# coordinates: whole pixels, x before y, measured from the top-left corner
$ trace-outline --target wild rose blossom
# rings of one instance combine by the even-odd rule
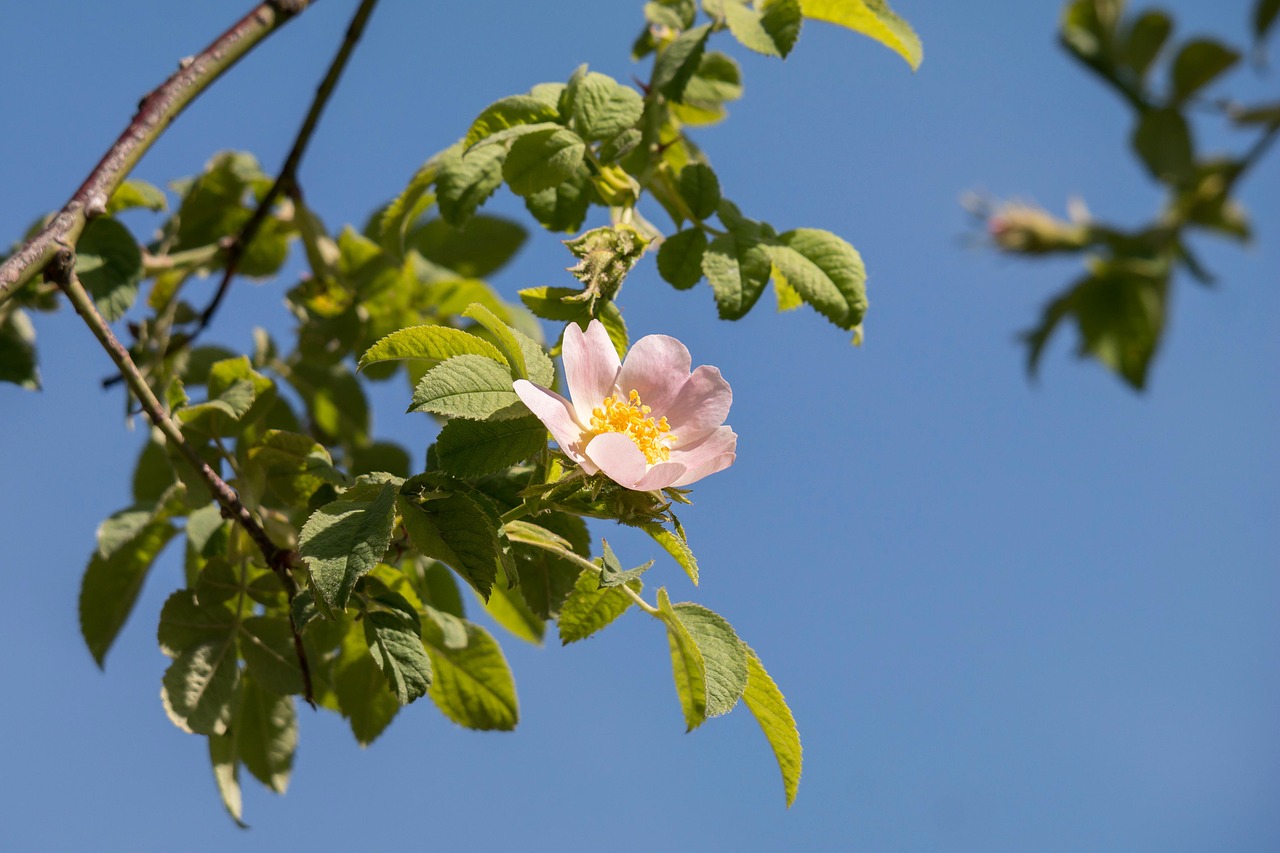
[[[703,365],[691,371],[691,354],[679,340],[665,335],[651,335],[638,340],[621,363],[603,324],[593,319],[584,333],[575,323],[566,328],[562,350],[570,399],[526,380],[516,380],[513,390],[549,430],[563,451],[589,474],[601,472],[626,489],[647,491],[688,484],[729,467],[736,458],[736,434],[724,422],[732,402],[732,391],[716,367]]]

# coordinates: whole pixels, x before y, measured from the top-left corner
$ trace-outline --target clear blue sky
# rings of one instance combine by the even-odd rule
[[[621,301],[634,334],[674,333],[733,383],[740,455],[734,468],[699,484],[684,518],[704,570],[698,591],[668,562],[649,577],[726,615],[760,654],[789,698],[804,737],[807,773],[788,813],[770,751],[745,709],[684,735],[661,631],[637,613],[586,644],[537,648],[503,637],[520,691],[522,724],[515,734],[472,734],[449,723],[426,701],[409,708],[371,749],[360,750],[336,715],[305,712],[292,789],[281,799],[246,781],[248,833],[237,831],[219,807],[202,740],[169,726],[157,697],[165,661],[153,642],[157,610],[181,575],[173,553],[156,568],[102,675],[77,635],[76,594],[98,520],[124,505],[140,434],[121,425],[122,393],[97,388],[111,366],[71,311],[39,318],[44,393],[0,387],[0,512],[8,617],[0,623],[0,846],[9,849],[334,849],[354,846],[494,850],[1272,851],[1280,848],[1280,338],[1280,155],[1253,176],[1244,192],[1259,238],[1247,251],[1205,240],[1200,247],[1223,283],[1212,293],[1179,281],[1169,331],[1146,395],[1137,396],[1058,339],[1036,387],[1026,382],[1014,336],[1076,271],[1065,264],[1022,265],[967,246],[959,195],[975,187],[1061,209],[1079,193],[1097,215],[1132,224],[1154,211],[1159,195],[1124,149],[1127,112],[1053,45],[1058,2],[896,3],[924,37],[927,59],[918,73],[871,41],[813,22],[785,64],[737,52],[748,89],[725,126],[700,132],[729,198],[779,227],[825,227],[850,239],[869,263],[871,308],[862,350],[808,310],[777,317],[764,307],[739,324],[716,322],[709,291],[673,292],[646,261],[629,280]],[[493,99],[567,76],[580,61],[625,80],[641,2],[383,3],[332,105],[300,175],[308,200],[331,225],[361,221]],[[249,4],[63,1],[7,7],[0,36],[5,129],[0,141],[0,241],[70,195],[145,93]],[[157,183],[196,172],[215,150],[248,149],[277,169],[355,0],[325,0],[254,53],[186,112],[135,173]],[[279,284],[236,287],[214,337],[246,348],[253,324],[288,329]],[[496,285],[567,284],[568,254],[540,231]],[[402,415],[408,391],[398,385],[379,396],[378,431],[420,449],[431,439],[425,417]],[[1164,3],[1192,28],[1241,37],[1249,4]],[[651,556],[641,540],[600,527],[628,560]],[[1278,80],[1244,72],[1241,86],[1274,97]],[[508,196],[493,205],[531,223]]]

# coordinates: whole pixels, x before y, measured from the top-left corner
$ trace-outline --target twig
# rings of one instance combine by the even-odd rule
[[[276,200],[283,194],[297,198],[297,171],[310,139],[376,4],[378,0],[362,0],[348,26],[344,39],[317,89],[308,112],[277,178],[234,240],[226,247],[224,273],[211,301],[201,314],[187,344],[208,326],[226,294],[245,251],[254,238]]]
[[[304,685],[304,699],[314,706],[312,682],[308,663],[300,634],[292,616],[292,604],[298,590],[290,570],[299,558],[296,552],[278,547],[236,493],[185,439],[178,424],[170,417],[123,346],[115,336],[75,274],[75,254],[69,249],[59,249],[45,269],[45,276],[61,289],[112,359],[149,418],[179,452],[195,469],[221,507],[224,516],[238,523],[261,550],[267,563],[283,584],[289,601],[294,643]]]
[[[312,0],[268,0],[258,5],[196,56],[182,62],[180,69],[163,84],[143,98],[131,122],[59,213],[37,234],[0,266],[0,304],[4,303],[24,284],[51,262],[60,250],[72,248],[89,220],[105,213],[108,200],[143,155],[185,106],[259,42],[309,6]]]

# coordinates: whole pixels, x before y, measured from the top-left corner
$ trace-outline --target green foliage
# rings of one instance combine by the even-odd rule
[[[98,665],[103,666],[106,655],[132,610],[147,574],[160,552],[177,531],[168,521],[149,521],[130,536],[109,540],[109,553],[103,553],[101,546],[91,557],[82,581],[79,602],[80,629],[85,642]]]
[[[436,674],[429,695],[444,714],[455,722],[467,728],[481,730],[510,730],[515,728],[519,715],[514,679],[498,644],[481,626],[465,622],[465,643],[455,646],[446,642],[444,632],[434,619],[423,621],[422,636]]]
[[[558,632],[563,645],[586,639],[606,627],[631,607],[633,600],[621,586],[602,587],[599,580],[600,574],[599,569],[584,569],[578,577],[572,590],[562,603],[558,620]],[[625,583],[631,590],[638,593],[642,590],[642,583],[637,579]]]
[[[1070,288],[1048,300],[1038,324],[1026,333],[1028,372],[1035,375],[1049,340],[1065,320],[1073,322],[1079,333],[1079,354],[1097,359],[1136,390],[1144,388],[1163,335],[1170,289],[1179,268],[1202,284],[1213,279],[1188,248],[1188,236],[1199,229],[1241,241],[1250,238],[1251,230],[1246,214],[1231,195],[1280,129],[1275,107],[1243,108],[1226,101],[1205,102],[1205,93],[1238,64],[1242,51],[1213,39],[1193,38],[1172,46],[1173,18],[1153,8],[1125,16],[1124,4],[1105,0],[1073,0],[1063,10],[1060,39],[1069,54],[1125,100],[1135,116],[1130,145],[1148,174],[1168,191],[1165,202],[1151,222],[1129,229],[1077,216],[1067,224],[1033,208],[1014,204],[993,212],[990,228],[997,247],[1010,252],[1028,254],[1069,253],[1079,255],[1086,272]],[[1205,116],[1217,112],[1245,130],[1261,127],[1262,133],[1241,157],[1204,156],[1195,141]],[[1274,5],[1265,0],[1255,5],[1254,38],[1261,39],[1275,16]]]
[[[336,500],[322,507],[312,514],[300,534],[298,552],[307,562],[308,574],[322,611],[334,614],[344,610],[357,580],[377,566],[391,539],[397,490],[391,483],[380,486],[371,500]]]
[[[112,217],[104,216],[96,219],[86,227],[76,245],[76,272],[81,282],[93,297],[105,319],[112,322],[123,316],[134,303],[143,274],[142,255],[138,244],[126,227]]]
[[[602,322],[621,359],[631,343],[617,299],[630,272],[652,252],[662,277],[682,290],[707,277],[722,317],[744,317],[771,280],[784,307],[806,302],[843,329],[856,328],[866,308],[865,275],[858,253],[839,237],[814,228],[779,232],[738,212],[689,128],[721,121],[744,90],[735,59],[710,47],[713,37],[781,58],[795,49],[804,17],[827,20],[877,39],[918,65],[919,40],[882,2],[782,0],[663,0],[644,5],[645,28],[633,51],[653,61],[645,82],[627,83],[581,66],[563,82],[541,83],[482,109],[455,144],[433,155],[362,227],[328,227],[290,176],[238,260],[237,273],[253,278],[280,274],[296,236],[304,270],[283,294],[296,329],[280,342],[259,328],[246,354],[198,341],[214,312],[203,290],[188,285],[225,269],[273,181],[246,152],[219,152],[198,175],[170,184],[174,197],[140,180],[122,184],[77,240],[77,273],[109,322],[128,316],[126,349],[188,446],[182,449],[168,423],[143,446],[132,476],[133,505],[103,521],[83,579],[79,616],[86,645],[100,666],[132,610],[151,566],[170,539],[181,536],[183,584],[162,607],[156,638],[170,662],[161,680],[163,705],[175,726],[206,737],[218,795],[235,821],[243,821],[242,769],[273,792],[287,789],[299,738],[295,697],[346,718],[358,743],[373,743],[404,706],[427,694],[448,719],[477,730],[512,730],[520,718],[514,678],[496,638],[468,619],[458,577],[474,590],[489,617],[519,639],[540,644],[553,621],[563,645],[594,636],[632,607],[663,622],[687,727],[728,711],[745,697],[778,755],[789,802],[799,775],[798,740],[781,695],[724,618],[694,603],[645,602],[641,575],[657,569],[652,558],[623,562],[607,542],[594,560],[587,517],[641,527],[697,584],[700,568],[670,507],[688,501],[682,488],[640,493],[584,472],[548,445],[548,431],[513,391],[518,379],[553,389],[559,379],[537,318],[556,324]],[[522,289],[516,305],[483,280],[512,261],[528,236],[524,226],[479,210],[504,183],[544,229],[569,233],[570,279]],[[56,288],[39,283],[0,305],[0,380],[38,387],[31,312],[56,308]],[[426,448],[398,446],[374,435],[368,386],[403,373],[412,388],[408,411],[428,413],[440,430]],[[1230,205],[1203,189],[1185,216],[1225,232],[1243,227]],[[1211,84],[1223,62],[1197,47],[1176,75],[1184,96]],[[137,208],[161,214],[157,235],[144,245],[112,215]],[[667,234],[641,211],[648,205],[671,216]],[[209,504],[211,472],[226,483]],[[1216,175],[1195,172],[1206,189]],[[1152,29],[1146,51],[1160,52]]]

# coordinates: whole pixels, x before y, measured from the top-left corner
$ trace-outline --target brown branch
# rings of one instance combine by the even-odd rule
[[[348,26],[343,40],[316,92],[307,114],[276,180],[258,204],[252,215],[232,242],[225,248],[225,266],[223,275],[211,301],[201,314],[187,344],[208,326],[225,296],[245,251],[256,235],[277,199],[283,194],[297,199],[297,170],[319,120],[376,5],[378,0],[362,0]]]
[[[24,284],[48,265],[61,250],[72,248],[89,220],[104,213],[109,199],[143,155],[186,105],[259,42],[293,17],[305,10],[312,0],[268,0],[258,5],[196,56],[182,62],[180,69],[163,84],[143,98],[131,122],[59,213],[39,232],[0,266],[0,304],[4,303]]]
[[[292,616],[292,604],[298,590],[290,569],[299,559],[295,551],[278,547],[234,490],[196,451],[185,439],[177,422],[172,419],[149,386],[126,349],[119,341],[76,276],[74,251],[60,248],[45,269],[45,276],[61,289],[113,360],[149,418],[196,471],[222,509],[223,515],[241,526],[262,552],[267,564],[282,582],[287,594],[294,643],[304,685],[304,699],[314,707],[315,703],[309,666],[298,627]]]

